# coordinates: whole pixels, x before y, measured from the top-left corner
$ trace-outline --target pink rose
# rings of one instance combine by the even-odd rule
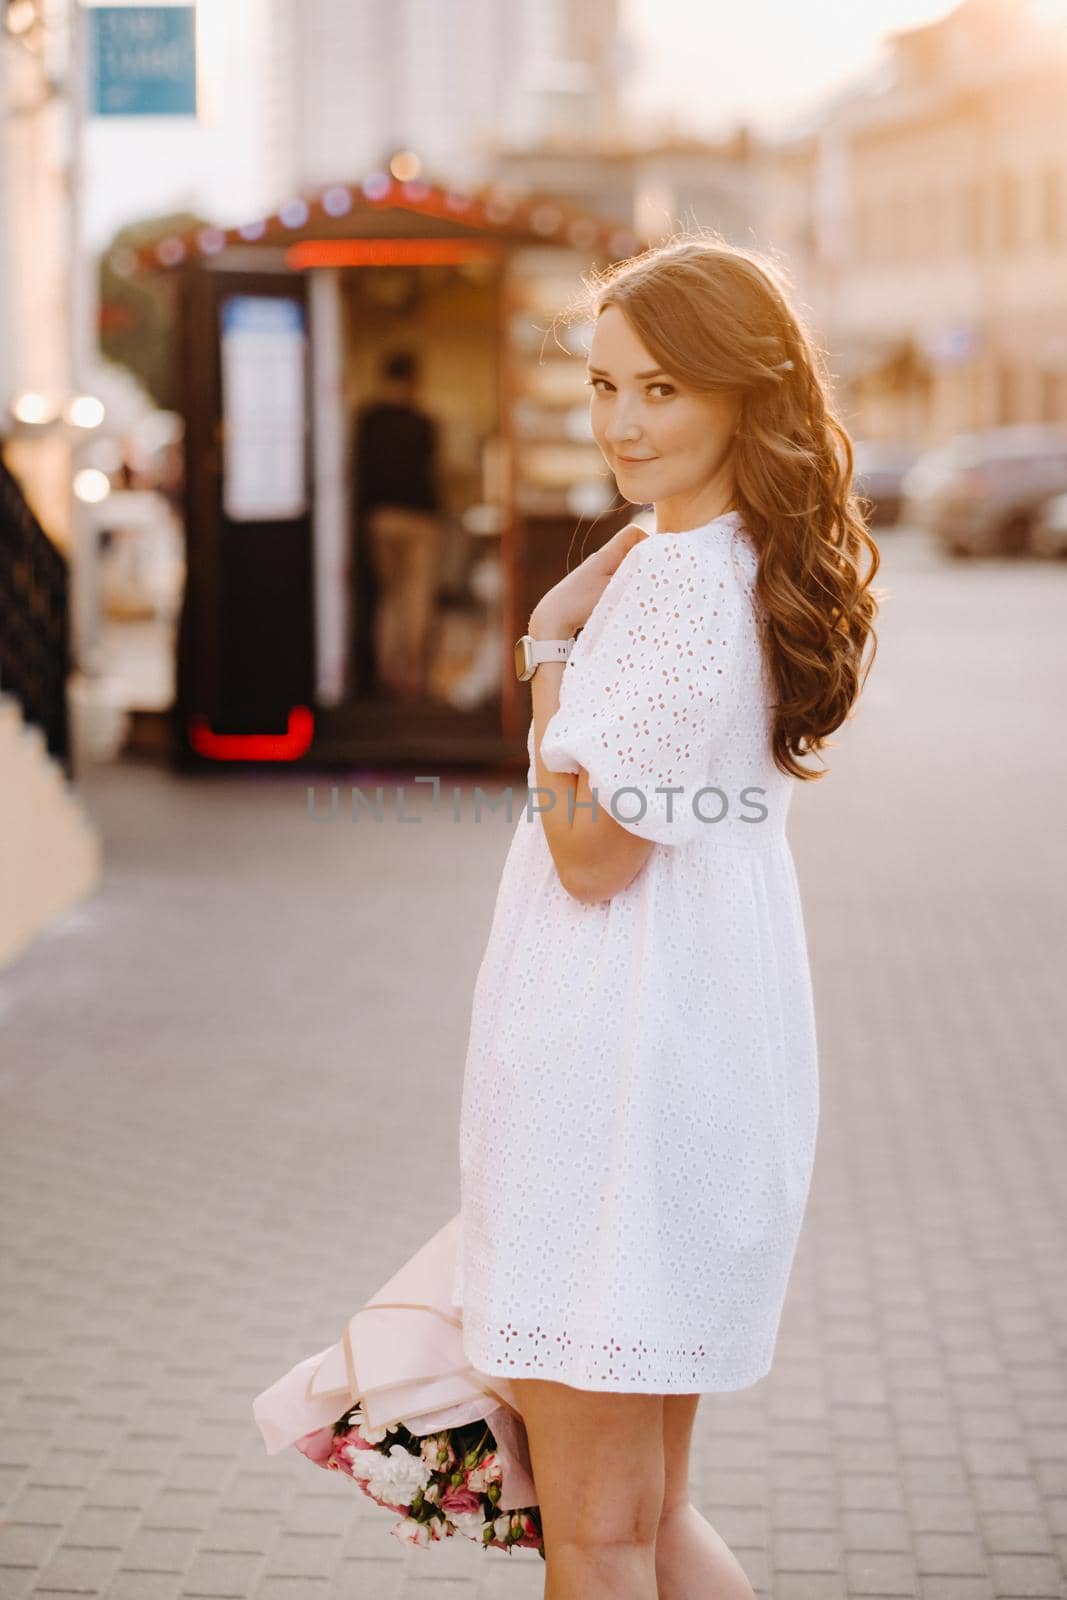
[[[521,1546],[527,1548],[539,1548],[542,1540],[533,1517],[529,1512],[523,1511],[520,1515],[520,1523],[523,1534],[517,1542]]]
[[[448,1513],[468,1513],[481,1514],[483,1509],[480,1496],[468,1488],[452,1486],[443,1495],[441,1499],[441,1509]]]

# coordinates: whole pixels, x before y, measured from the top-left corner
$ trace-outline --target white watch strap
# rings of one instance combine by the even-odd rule
[[[552,661],[560,661],[564,662],[568,660],[575,642],[574,638],[563,640],[532,640],[532,658],[534,665]]]

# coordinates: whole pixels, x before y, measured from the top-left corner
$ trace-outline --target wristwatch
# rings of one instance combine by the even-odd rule
[[[515,666],[517,678],[521,681],[528,681],[534,674],[539,664],[552,661],[567,662],[576,641],[574,637],[567,639],[535,639],[527,633],[515,643]]]

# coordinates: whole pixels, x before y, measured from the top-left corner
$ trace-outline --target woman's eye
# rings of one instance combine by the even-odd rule
[[[648,385],[649,390],[658,389],[674,393],[674,386],[666,382],[662,381]],[[609,381],[602,378],[595,378],[585,380],[586,385],[596,390],[599,384],[604,384],[610,387]]]

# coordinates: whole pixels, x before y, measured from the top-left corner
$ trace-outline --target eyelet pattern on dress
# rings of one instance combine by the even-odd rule
[[[769,745],[770,707],[754,603],[756,556],[735,518],[681,535],[652,535],[627,554],[577,640],[541,748],[548,771],[588,770],[591,785],[637,786],[650,795],[644,823],[616,819],[654,844],[633,882],[607,900],[580,903],[563,889],[537,812],[518,815],[474,992],[460,1119],[461,1231],[453,1299],[463,1309],[464,1349],[474,1368],[489,1375],[542,1376],[590,1390],[695,1393],[748,1387],[769,1370],[813,1168],[819,1100],[814,1012],[799,887],[784,827],[794,781],[775,768]],[[720,822],[671,822],[654,788],[667,783],[720,788],[730,803]],[[759,790],[760,821],[737,796],[746,788]]]
[[[713,820],[722,804],[701,789],[756,783],[764,768],[771,730],[754,592],[757,557],[733,516],[707,528],[679,535],[652,535],[631,549],[612,577],[577,641],[560,686],[559,709],[546,724],[540,754],[548,771],[574,773],[583,766],[600,805],[637,836],[674,846],[740,829],[749,839],[784,829],[784,815],[759,828],[736,819],[743,805],[735,792],[725,827]],[[778,805],[788,801],[789,785],[771,779]],[[656,792],[658,788],[681,790],[672,797]],[[530,787],[536,783],[531,749]]]

